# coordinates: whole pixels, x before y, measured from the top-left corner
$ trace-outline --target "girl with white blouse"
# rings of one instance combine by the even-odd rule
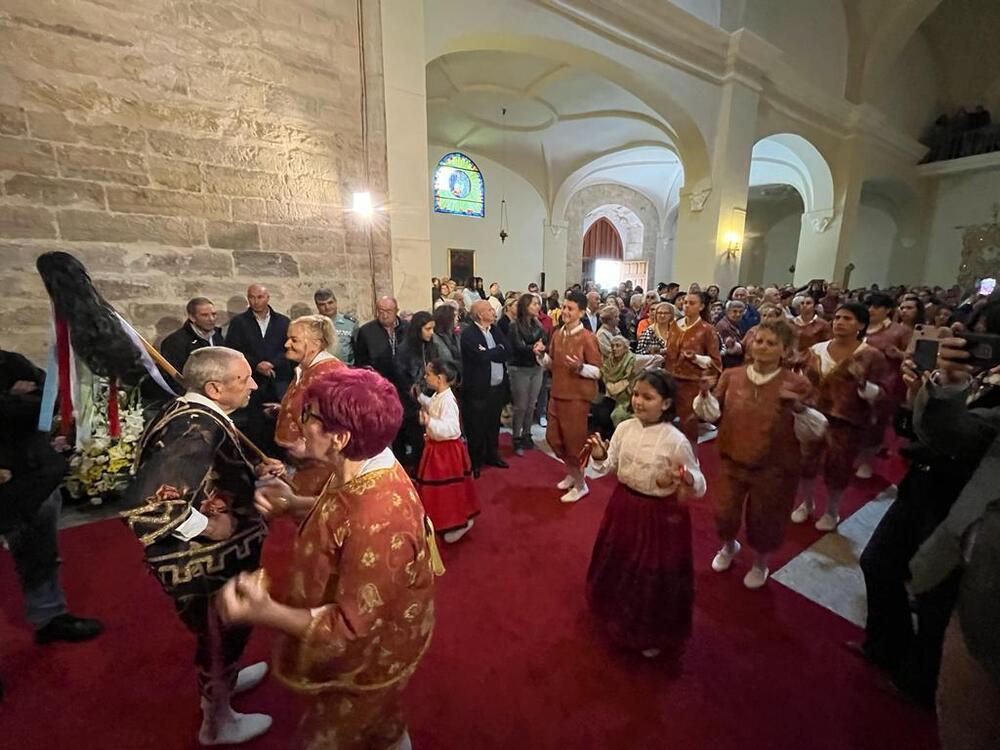
[[[425,445],[415,483],[427,514],[436,529],[443,534],[444,540],[449,543],[457,542],[472,528],[474,518],[479,512],[469,455],[462,438],[459,407],[451,388],[457,378],[457,368],[450,360],[434,359],[425,366],[425,382],[434,392],[433,396],[419,395],[420,412],[419,420],[425,429]]]
[[[635,417],[620,423],[608,445],[596,433],[587,440],[595,468],[616,473],[619,482],[608,503],[594,547],[587,577],[588,602],[614,642],[653,658],[664,650],[678,658],[691,631],[694,590],[690,513],[683,498],[704,496],[706,483],[689,440],[671,423],[676,389],[675,379],[660,369],[640,374],[633,387],[632,408]]]

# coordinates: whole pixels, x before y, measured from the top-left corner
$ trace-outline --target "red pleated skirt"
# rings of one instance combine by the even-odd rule
[[[468,451],[464,443],[459,439],[444,441],[426,441],[419,466],[415,483],[426,512],[438,532],[464,527],[470,519],[479,514],[479,509]]]
[[[595,543],[587,576],[587,594],[589,605],[612,640],[620,646],[636,649],[656,648],[679,650],[691,633],[694,592],[691,521],[688,508],[674,496],[659,498],[642,495],[619,483],[610,499]]]

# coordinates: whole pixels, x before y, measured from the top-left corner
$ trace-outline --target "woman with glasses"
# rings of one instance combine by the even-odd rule
[[[271,592],[263,573],[245,573],[229,581],[217,597],[217,609],[226,624],[264,624],[278,631],[273,664],[278,679],[301,696],[306,707],[291,747],[390,748],[410,746],[401,705],[402,693],[429,644],[434,624],[433,577],[442,570],[430,527],[416,490],[388,447],[402,420],[402,408],[393,385],[370,370],[338,369],[315,380],[306,391],[301,419],[306,455],[333,468],[318,497],[300,495],[279,479],[265,484],[257,491],[256,506],[266,518],[284,514],[300,520],[289,571],[281,579],[291,582],[287,590]]]
[[[654,308],[651,324],[641,334],[638,341],[637,348],[637,354],[658,355],[664,355],[666,351],[666,343],[676,319],[675,314],[676,307],[669,303],[661,303]]]

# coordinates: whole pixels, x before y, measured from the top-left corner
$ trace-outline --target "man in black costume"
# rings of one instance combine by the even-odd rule
[[[121,513],[144,547],[147,563],[174,602],[181,620],[197,637],[196,662],[204,718],[198,737],[202,745],[242,743],[267,731],[272,719],[265,714],[238,714],[230,706],[230,696],[260,683],[268,668],[263,662],[237,672],[237,664],[250,636],[249,627],[224,627],[218,620],[210,597],[236,574],[257,569],[267,528],[253,504],[255,476],[281,473],[281,463],[268,459],[255,467],[245,453],[228,413],[246,405],[256,387],[250,365],[239,352],[222,346],[195,349],[184,366],[183,377],[187,392],[172,402],[149,424],[138,447],[134,479],[124,495],[129,509]]]

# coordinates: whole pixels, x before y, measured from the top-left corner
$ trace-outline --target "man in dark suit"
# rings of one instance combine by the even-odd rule
[[[65,595],[59,581],[58,525],[62,498],[60,489],[67,466],[65,459],[51,446],[49,435],[37,430],[45,374],[22,355],[0,350],[0,448],[0,533],[5,537],[14,561],[24,598],[27,619],[35,628],[35,641],[42,644],[58,641],[84,641],[96,637],[104,629],[98,620],[79,618],[69,613]]]
[[[204,297],[195,297],[188,302],[186,308],[188,319],[181,328],[165,337],[159,346],[164,358],[180,372],[192,351],[207,346],[221,346],[225,344],[222,329],[216,326],[216,310],[212,301]]]
[[[242,353],[251,366],[257,389],[253,393],[248,406],[233,413],[233,420],[258,446],[267,451],[273,442],[273,426],[264,411],[264,404],[280,402],[292,378],[292,366],[285,356],[285,347],[289,318],[273,310],[269,303],[269,293],[264,285],[254,284],[247,289],[248,310],[231,319],[225,340],[225,345]]]
[[[499,457],[498,446],[501,413],[505,399],[505,370],[504,363],[511,357],[511,348],[506,338],[495,324],[496,315],[487,301],[480,300],[473,303],[471,310],[472,324],[466,327],[461,334],[461,348],[463,365],[462,398],[463,419],[474,476],[478,478],[483,464],[507,469],[509,465]]]
[[[581,318],[581,321],[585,329],[596,334],[601,322],[599,312],[601,304],[600,294],[596,291],[592,290],[586,294],[587,306]]]
[[[406,327],[398,316],[398,304],[394,298],[386,296],[379,299],[376,304],[376,319],[368,322],[357,329],[354,347],[356,367],[371,367],[388,379],[392,381],[395,376],[394,360],[397,349],[402,343]]]

